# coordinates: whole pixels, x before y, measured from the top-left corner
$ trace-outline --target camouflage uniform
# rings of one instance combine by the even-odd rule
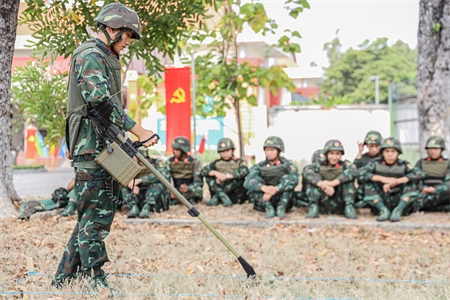
[[[107,187],[111,186],[111,192],[114,197],[121,199],[120,187],[104,169],[90,166],[92,162],[99,154],[99,143],[94,132],[93,122],[86,112],[86,105],[96,107],[102,107],[108,102],[112,104],[114,108],[107,119],[122,131],[128,131],[136,124],[124,111],[121,105],[120,62],[118,55],[112,52],[114,44],[120,40],[123,32],[127,30],[132,31],[133,38],[140,39],[140,21],[136,13],[125,5],[118,3],[112,3],[103,7],[95,21],[109,40],[108,45],[98,39],[93,39],[81,45],[74,52],[69,76],[68,95],[68,113],[66,128],[66,139],[70,153],[75,164],[75,183],[74,190],[76,195],[77,217],[77,223],[66,247],[56,273],[54,284],[60,287],[66,280],[80,276],[93,275],[93,283],[95,288],[99,284],[107,286],[105,273],[101,268],[105,262],[109,261],[104,241],[110,231],[116,209],[116,205],[107,194]],[[116,39],[112,41],[106,30],[106,26],[121,30]],[[81,102],[85,102],[82,106],[74,107],[74,103]],[[76,167],[84,164],[90,167]]]
[[[140,173],[136,176],[137,179],[135,183],[140,189],[139,195],[132,194],[130,189],[127,187],[122,187],[122,192],[126,200],[131,197],[131,201],[127,203],[127,207],[130,209],[130,213],[128,214],[128,218],[132,218],[138,216],[141,218],[148,218],[151,212],[161,212],[169,209],[169,201],[167,189],[164,186],[157,178],[154,174],[148,171],[149,174],[142,177]],[[164,162],[160,159],[151,158],[148,153],[148,148],[143,149],[139,149],[139,151],[165,178],[169,180],[169,177]]]
[[[26,202],[21,205],[19,209],[20,219],[28,219],[33,214],[40,212],[52,210],[58,208],[56,203],[53,200],[47,199],[40,201],[32,201]]]
[[[412,209],[405,210],[409,204],[413,202],[417,195],[417,185],[419,180],[423,178],[423,173],[419,168],[415,168],[407,161],[399,159],[392,165],[387,165],[382,155],[369,163],[359,171],[358,178],[365,183],[365,190],[364,201],[380,212],[380,215],[376,221],[384,221],[390,218],[393,221],[400,221],[402,213],[408,214]],[[405,184],[400,184],[391,189],[389,193],[383,192],[383,183],[377,182],[371,180],[374,175],[397,178],[407,177],[410,181]],[[402,151],[401,146],[399,141],[393,138],[387,138],[382,141],[380,151],[382,154],[384,149],[391,148],[396,149],[401,155]],[[411,199],[408,202],[401,200],[408,197]],[[391,215],[392,208],[394,210]]]
[[[183,151],[186,156],[183,160],[180,160],[174,156],[167,161],[166,166],[168,174],[172,177],[175,187],[186,199],[192,203],[199,202],[203,199],[203,178],[201,170],[201,162],[186,153],[191,151],[190,142],[186,137],[176,137],[173,141],[171,148]],[[180,190],[180,186],[185,183],[188,187],[188,191],[183,194]],[[171,199],[170,205],[180,204],[178,199]]]
[[[286,213],[290,210],[293,204],[293,197],[294,189],[297,185],[299,180],[298,170],[297,166],[285,158],[278,156],[278,158],[274,163],[267,159],[259,163],[251,168],[249,173],[245,179],[244,186],[248,191],[248,197],[253,201],[255,210],[266,212],[266,218],[272,218],[275,214],[275,206],[277,209],[277,216],[284,218]],[[264,149],[267,147],[277,148],[280,154],[284,149],[284,143],[279,137],[269,136],[264,143]],[[271,197],[269,202],[263,202],[264,193],[261,191],[262,185],[275,186],[279,189],[278,193]]]
[[[211,194],[211,199],[206,205],[211,206],[218,205],[220,199],[225,206],[230,206],[237,203],[241,204],[245,202],[246,198],[246,190],[243,185],[245,178],[249,172],[246,162],[242,159],[239,159],[233,156],[228,162],[220,158],[207,166],[201,171],[206,180]],[[229,138],[223,138],[218,143],[218,153],[231,149],[236,149],[234,144]],[[225,174],[229,174],[233,175],[233,179],[227,179],[224,183],[218,184],[215,176],[211,176],[208,174],[212,171],[218,171]]]
[[[305,177],[305,176],[302,175],[302,189],[299,191],[294,192],[294,203],[296,207],[308,207],[309,205],[309,201],[307,196],[307,192],[309,188],[309,186],[308,182]],[[311,158],[311,164],[321,161],[319,160],[323,160],[325,156],[324,157],[323,149],[317,149],[313,154]]]
[[[430,157],[418,161],[415,167],[421,169],[425,176],[419,185],[419,191],[422,191],[423,187],[432,186],[436,188],[435,192],[424,194],[420,192],[417,199],[413,204],[413,211],[423,210],[440,211],[449,211],[450,191],[450,160],[441,157],[435,160]],[[441,137],[431,136],[427,142],[426,149],[431,148],[439,148],[445,151],[445,142]]]
[[[381,145],[382,135],[377,131],[369,131],[366,135],[364,141],[364,145],[375,144]],[[355,199],[356,203],[355,206],[360,208],[365,207],[365,202],[363,201],[364,195],[364,184],[358,180],[358,187],[356,190],[356,195]],[[380,157],[380,153],[379,155],[373,157],[368,155],[368,153],[363,153],[360,159],[356,158],[353,163],[357,168],[358,170],[366,165],[371,161],[376,158]]]
[[[353,208],[355,195],[354,180],[356,176],[356,166],[347,160],[343,161],[341,160],[334,166],[329,164],[327,157],[328,153],[333,150],[340,151],[344,154],[344,149],[341,142],[337,140],[330,140],[325,145],[323,151],[325,156],[322,160],[304,168],[303,175],[309,183],[309,187],[307,191],[307,196],[310,203],[310,210],[306,218],[317,218],[319,213],[330,214],[345,214],[347,218],[355,219],[356,215]],[[321,181],[326,180],[331,181],[339,179],[340,184],[334,187],[335,191],[334,195],[330,197],[316,184]]]

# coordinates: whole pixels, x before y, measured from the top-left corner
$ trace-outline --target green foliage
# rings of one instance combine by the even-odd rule
[[[437,23],[433,24],[433,29],[434,33],[439,33],[441,29],[441,25],[440,23]]]
[[[50,62],[34,62],[28,61],[24,68],[20,67],[16,68],[12,78],[13,85],[12,92],[14,95],[13,101],[21,107],[19,111],[23,112],[24,117],[36,122],[39,128],[44,128],[48,131],[43,143],[49,145],[58,145],[58,140],[64,137],[65,133],[65,117],[67,101],[67,79],[68,73],[49,74]]]
[[[157,86],[165,81],[160,78],[155,76],[138,76],[137,80],[139,87],[145,91],[144,95],[140,96],[135,99],[129,99],[129,111],[128,115],[132,118],[136,120],[137,115],[142,119],[148,117],[148,109],[155,103],[161,100],[162,98],[157,91]]]
[[[417,71],[417,49],[412,49],[405,43],[399,40],[393,45],[389,47],[387,44],[387,38],[379,38],[371,44],[367,39],[356,49],[350,48],[344,53],[340,53],[339,49],[340,45],[339,39],[337,37],[330,43],[325,44],[324,48],[327,52],[330,60],[330,66],[324,70],[326,79],[320,88],[322,93],[326,93],[334,97],[339,98],[346,96],[352,99],[357,103],[375,99],[375,85],[368,77],[379,75],[380,103],[386,103],[388,99],[388,90],[390,82],[394,81],[396,82],[412,80],[416,77]]]
[[[13,165],[13,169],[15,170],[32,169],[44,169],[44,165],[42,164],[34,164],[30,165]]]
[[[164,67],[156,53],[172,58],[175,53],[181,52],[180,41],[187,37],[194,26],[204,27],[204,21],[209,17],[206,15],[208,6],[219,8],[222,1],[212,0],[175,0],[169,1],[165,0],[143,1],[120,0],[120,2],[134,9],[140,15],[142,27],[142,38],[131,45],[128,52],[120,56],[126,65],[134,55],[145,60],[146,67],[151,75],[163,71]],[[27,24],[33,31],[32,35],[37,41],[30,41],[30,46],[40,52],[43,58],[50,56],[52,60],[60,55],[66,58],[72,54],[79,44],[91,38],[87,28],[95,28],[94,19],[102,7],[97,5],[95,0],[87,1],[76,0],[72,1],[66,0],[55,0],[51,1],[37,0],[25,0],[28,7],[23,13],[20,19],[20,24]],[[104,5],[117,1],[111,0],[104,0]]]

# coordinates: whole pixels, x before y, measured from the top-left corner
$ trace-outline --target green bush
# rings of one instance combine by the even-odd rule
[[[33,164],[31,165],[13,165],[13,170],[28,169],[44,169],[44,165],[42,164]]]

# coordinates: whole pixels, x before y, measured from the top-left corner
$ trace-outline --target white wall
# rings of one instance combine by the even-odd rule
[[[361,109],[336,109],[324,110],[319,107],[313,109],[309,106],[303,109],[297,111],[289,107],[280,110],[276,109],[272,109],[270,113],[271,119],[269,128],[265,131],[267,135],[273,135],[281,137],[284,141],[286,150],[284,155],[290,159],[300,160],[305,159],[309,161],[313,152],[318,149],[322,149],[325,143],[330,139],[338,139],[343,143],[345,150],[345,158],[353,161],[358,152],[357,141],[363,141],[366,133],[371,130],[376,130],[380,132],[383,137],[388,137],[390,132],[390,117],[387,107],[371,110],[361,107]]]

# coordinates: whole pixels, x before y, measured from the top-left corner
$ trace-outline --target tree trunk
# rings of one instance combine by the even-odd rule
[[[0,44],[0,219],[5,219],[11,216],[17,216],[18,214],[13,202],[20,199],[13,185],[13,172],[10,145],[10,123],[11,79],[11,71],[18,20],[18,13],[20,0],[0,0],[0,36],[2,40]]]
[[[244,146],[242,129],[241,118],[240,105],[240,101],[236,99],[233,105],[233,106],[235,110],[236,119],[238,130],[238,140],[239,144],[240,156],[241,159],[245,159],[245,155]]]
[[[430,136],[437,135],[444,137],[447,143],[447,147],[450,147],[449,113],[450,101],[450,4],[450,0],[420,0],[420,12],[418,36],[418,63],[417,86],[417,97],[419,116],[419,144],[422,157],[426,157],[425,143]]]

